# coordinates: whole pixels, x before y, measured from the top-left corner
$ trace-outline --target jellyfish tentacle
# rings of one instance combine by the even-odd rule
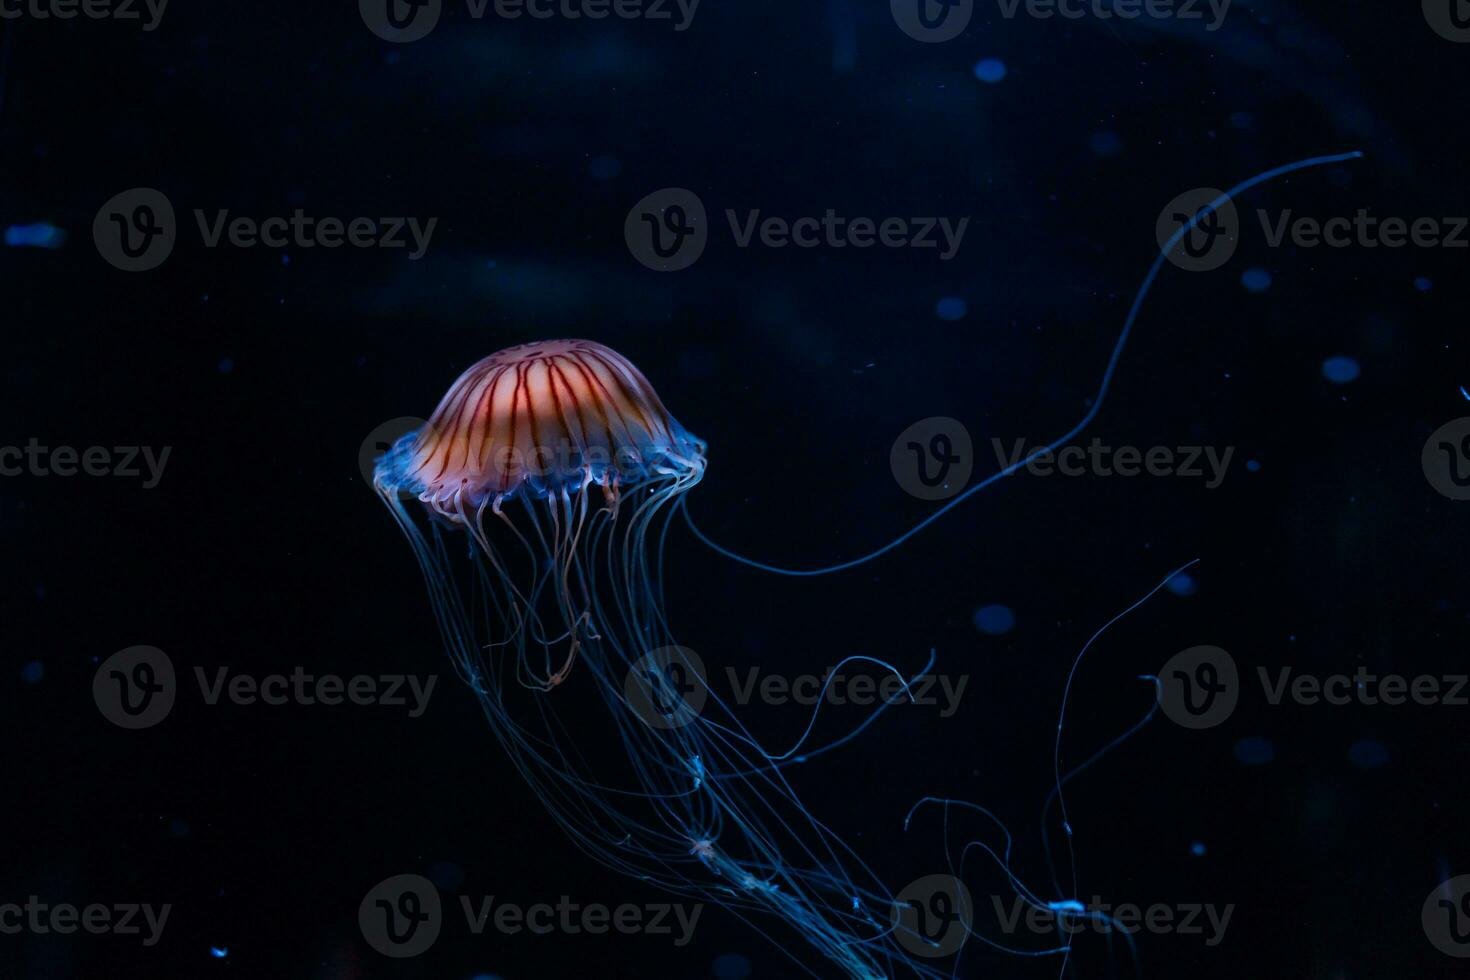
[[[705,474],[704,444],[679,427],[630,363],[585,341],[562,341],[502,352],[470,368],[445,397],[428,426],[396,444],[380,461],[374,483],[411,546],[427,586],[432,612],[455,670],[466,681],[509,761],[572,843],[602,865],[678,894],[720,903],[765,935],[760,915],[781,918],[815,952],[848,977],[872,980],[898,972],[936,978],[944,974],[906,952],[892,924],[871,911],[891,907],[894,896],[845,839],[805,807],[783,769],[809,741],[816,718],[791,750],[773,757],[702,677],[695,686],[709,697],[704,710],[649,715],[634,709],[632,695],[679,692],[640,673],[649,652],[674,644],[664,604],[664,545],[681,501]],[[616,738],[577,740],[567,719],[600,701]],[[515,440],[556,438],[559,425],[575,443],[563,466]],[[801,971],[818,976],[799,946],[780,945]],[[421,504],[428,523],[413,518],[399,494],[407,489]],[[556,358],[566,358],[567,371],[549,370]],[[618,465],[594,462],[594,449]]]
[[[1133,299],[1090,406],[1079,421],[1063,435],[1010,464],[960,493],[911,527],[886,543],[853,559],[810,569],[794,569],[756,560],[717,543],[696,525],[683,500],[680,505],[686,524],[698,540],[717,553],[738,563],[765,572],[791,577],[815,577],[843,571],[863,565],[896,549],[980,492],[1026,467],[1039,457],[1050,455],[1069,443],[1092,423],[1100,412],[1122,355],[1142,307],[1170,252],[1201,221],[1231,199],[1259,185],[1301,170],[1364,158],[1361,150],[1304,159],[1265,171],[1237,184],[1200,209],[1161,246]]]

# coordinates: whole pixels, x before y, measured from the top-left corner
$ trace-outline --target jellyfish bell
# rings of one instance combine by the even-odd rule
[[[410,491],[439,515],[459,523],[488,503],[498,512],[504,502],[522,495],[539,499],[573,494],[597,484],[612,505],[626,488],[671,482],[683,490],[698,482],[705,466],[705,446],[673,418],[643,374],[626,358],[602,344],[584,340],[556,340],[522,344],[490,355],[466,370],[448,391],[424,428],[403,438],[383,457],[376,474],[377,484]]]

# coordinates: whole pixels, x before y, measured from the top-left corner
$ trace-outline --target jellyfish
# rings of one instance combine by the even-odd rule
[[[765,912],[781,918],[851,978],[879,978],[908,957],[894,941],[887,911],[893,898],[860,859],[806,810],[782,774],[793,753],[768,752],[706,682],[696,655],[674,643],[663,604],[663,541],[675,503],[705,475],[707,446],[671,416],[646,378],[629,360],[605,346],[587,340],[555,340],[510,347],[471,365],[452,385],[425,426],[398,439],[375,463],[374,485],[417,557],[441,637],[457,673],[474,693],[508,758],[573,843],[603,864],[668,890],[720,905],[746,917]],[[796,951],[781,947],[810,971]]]
[[[1046,446],[973,485],[886,543],[848,560],[805,568],[777,567],[718,544],[700,530],[683,504],[705,475],[707,445],[678,423],[634,364],[601,344],[582,340],[546,341],[506,349],[471,366],[452,386],[426,425],[396,441],[376,463],[373,486],[404,533],[420,566],[438,628],[455,670],[474,693],[506,755],[570,840],[598,862],[669,891],[726,907],[764,932],[759,916],[775,916],[848,977],[871,980],[901,972],[928,977],[954,975],[913,957],[929,938],[896,912],[915,903],[888,890],[860,856],[803,805],[784,774],[787,768],[851,740],[876,719],[885,704],[850,734],[820,749],[804,749],[812,725],[797,744],[778,753],[766,747],[709,685],[697,657],[676,643],[664,608],[664,545],[674,513],[712,551],[762,572],[801,577],[836,574],[878,560],[1036,456],[1062,446],[1090,426],[1100,412],[1132,329],[1169,250],[1212,208],[1263,183],[1303,169],[1360,158],[1353,152],[1289,163],[1237,184],[1179,229],[1156,257],[1133,299],[1090,407],[1073,428]],[[920,811],[942,815],[947,852],[951,814],[983,818],[995,833],[964,845],[956,873],[972,851],[988,857],[1028,906],[1075,923],[1101,916],[1078,903],[1075,863],[1066,887],[1053,866],[1051,899],[1024,885],[1011,866],[1011,834],[991,812],[973,803],[925,795],[903,821],[905,830]],[[1046,816],[1054,805],[1070,857],[1074,833],[1063,786],[1149,722],[1155,710],[1077,766],[1062,768],[1062,737],[1077,667],[1099,635],[1193,565],[1179,567],[1090,638],[1071,666],[1054,730],[1053,788],[1043,807],[1043,849],[1051,862]],[[966,934],[1009,954],[1062,957],[1062,974],[1070,963],[1070,941],[1042,950],[1013,950],[973,930],[971,911],[948,904]],[[810,958],[781,943],[780,949],[811,974]]]

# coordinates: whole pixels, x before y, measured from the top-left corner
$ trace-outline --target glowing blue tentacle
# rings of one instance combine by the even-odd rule
[[[860,566],[895,549],[979,492],[1028,465],[1036,457],[1054,452],[1080,434],[1099,413],[1125,346],[1144,302],[1170,252],[1186,234],[1193,230],[1199,221],[1232,198],[1261,184],[1295,171],[1362,158],[1361,150],[1346,153],[1315,157],[1288,164],[1266,171],[1236,185],[1200,209],[1190,221],[1182,225],[1159,251],[1135,296],[1104,372],[1091,406],[1079,422],[1062,436],[993,474],[957,496],[911,528],[881,547],[858,558],[815,569],[788,569],[745,557],[713,541],[695,525],[684,500],[678,502],[687,523],[696,537],[713,550],[733,560],[759,570],[794,577],[820,576]]]

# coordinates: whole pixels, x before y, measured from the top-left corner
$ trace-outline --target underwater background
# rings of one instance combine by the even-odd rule
[[[969,839],[1002,840],[993,824],[904,818],[923,796],[984,805],[1015,835],[1012,868],[1048,901],[1232,909],[1225,929],[1079,935],[1065,975],[1321,978],[1461,976],[1470,947],[1466,821],[1470,707],[1451,696],[1467,666],[1470,425],[1465,323],[1469,47],[1458,2],[1174,4],[1174,15],[1120,16],[1127,3],[1074,3],[1072,17],[1005,0],[924,8],[958,33],[942,40],[899,0],[708,1],[655,16],[507,16],[444,0],[431,32],[391,40],[374,4],[172,4],[59,19],[43,0],[6,0],[0,20],[0,281],[4,281],[0,500],[4,837],[0,903],[169,904],[158,935],[12,928],[0,908],[0,973],[7,977],[451,978],[839,976],[778,920],[747,923],[710,904],[691,933],[471,930],[458,900],[649,907],[671,898],[592,862],[549,822],[445,658],[416,565],[363,470],[393,419],[427,416],[456,376],[485,354],[529,340],[585,336],[627,355],[709,453],[687,511],[711,539],[763,563],[814,569],[872,552],[944,505],[915,491],[901,434],[936,418],[959,423],[970,486],[1071,429],[1090,409],[1165,227],[1238,182],[1299,159],[1362,152],[1243,191],[1235,229],[1162,266],[1080,445],[1198,451],[1204,475],[1024,472],[996,481],[887,554],[850,570],[809,578],[769,575],[713,552],[676,520],[664,548],[669,627],[720,676],[807,676],[859,655],[965,684],[953,705],[896,704],[843,746],[788,772],[805,805],[893,886],[944,870]],[[1060,771],[1079,765],[1148,715],[1171,657],[1203,645],[1229,652],[1240,679],[1229,718],[1195,728],[1160,713],[1066,785],[1077,894],[1052,893],[1040,814],[1055,783],[1058,712],[1069,690]],[[1054,949],[1057,936],[1003,924],[1016,892],[996,863],[971,851],[962,877],[977,901],[975,932],[960,959],[921,960],[944,976],[1050,977],[1061,959],[1003,952]],[[210,702],[197,680],[225,675],[437,676],[426,705]],[[359,907],[375,884],[400,873],[432,880],[449,914],[431,950],[385,956],[363,935]],[[133,731],[110,718],[95,682],[107,658],[141,644],[166,652],[179,676],[169,716]],[[402,247],[232,242],[227,222],[297,213],[396,232]],[[826,217],[904,222],[903,244],[771,244],[750,222]],[[642,215],[666,216],[671,187],[703,205],[701,253],[671,262],[637,236]],[[1355,228],[1339,245],[1277,230],[1364,213],[1440,231],[1396,247]],[[801,739],[811,709],[755,699],[744,716],[775,747]],[[1434,679],[1439,696],[1392,706],[1363,696],[1365,674]],[[1271,692],[1286,667],[1292,678],[1354,677],[1341,705]],[[836,704],[815,721],[822,742],[854,730],[872,709]],[[55,447],[100,449],[113,475],[68,475]],[[161,245],[130,255],[113,232],[135,221]],[[1194,559],[1194,563],[1077,656],[1096,632]],[[608,731],[590,715],[562,720],[592,746]],[[1053,813],[1049,853],[1070,868]]]

